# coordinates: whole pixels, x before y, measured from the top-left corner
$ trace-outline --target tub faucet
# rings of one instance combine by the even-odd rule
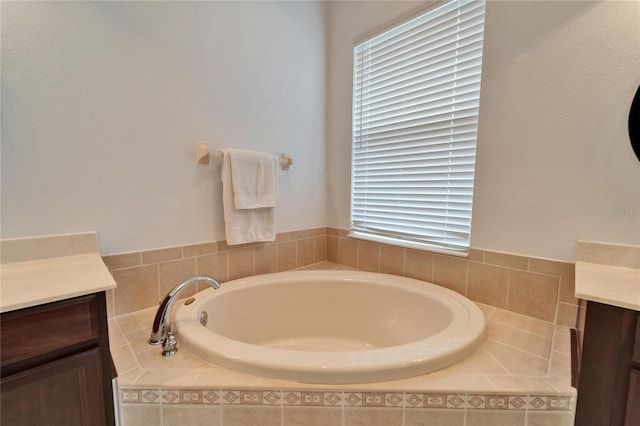
[[[177,341],[171,329],[171,320],[172,308],[175,301],[185,288],[191,284],[200,281],[205,281],[215,289],[220,288],[220,283],[212,277],[204,275],[200,275],[185,280],[176,285],[166,296],[160,305],[156,313],[152,328],[151,336],[148,343],[154,345],[162,344],[163,348],[162,356],[169,356],[177,353]]]

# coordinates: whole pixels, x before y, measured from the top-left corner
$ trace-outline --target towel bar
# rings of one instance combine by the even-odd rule
[[[210,150],[207,144],[199,142],[196,145],[196,158],[198,163],[203,164],[208,164],[211,155],[214,155],[218,157],[223,157],[223,151],[219,150]],[[280,168],[283,170],[288,170],[293,163],[293,158],[289,154],[285,153],[281,153],[279,158]]]

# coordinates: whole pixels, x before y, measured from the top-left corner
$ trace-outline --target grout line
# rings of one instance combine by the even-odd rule
[[[511,282],[511,273],[512,269],[508,267],[507,272],[507,286],[506,299],[505,309],[506,311],[509,306],[509,298]]]
[[[541,360],[546,360],[548,363],[550,360],[550,356],[547,358],[527,351],[523,349],[512,346],[503,342],[487,338],[486,341],[489,341],[493,343],[501,345],[515,351],[521,352],[527,355],[532,356]],[[549,355],[552,355],[551,354],[551,348],[549,351]]]
[[[431,282],[437,285],[442,286],[442,284],[436,282],[437,273],[437,266],[436,259],[439,255],[435,253],[433,254],[432,271],[432,280]]]
[[[469,291],[469,286],[470,266],[470,261],[467,259],[465,263],[466,270],[465,277],[464,294],[462,294],[466,297],[468,297]]]
[[[511,330],[523,332],[522,328],[515,326],[507,324],[498,320],[492,320],[486,319],[487,322],[492,322],[497,324],[500,326],[509,328]],[[542,334],[539,334],[527,329],[524,332],[532,336],[546,340],[552,343],[553,331],[551,336],[547,336]],[[496,340],[491,340],[494,341],[501,343]]]
[[[485,350],[482,351],[490,358],[501,368],[506,372],[509,377],[514,377],[514,376],[509,369],[504,366],[490,353]],[[495,388],[495,386],[487,376],[486,380],[487,379],[491,385]]]

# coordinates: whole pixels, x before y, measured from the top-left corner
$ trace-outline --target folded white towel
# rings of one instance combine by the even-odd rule
[[[258,152],[234,149],[229,149],[234,199],[234,204],[236,209],[251,209],[269,207],[275,207],[276,203],[276,189],[277,181],[276,176],[277,158],[270,154]]]
[[[240,209],[235,208],[234,201],[230,155],[227,149],[223,154],[222,170],[223,198],[223,211],[224,215],[226,240],[228,245],[232,245],[262,241],[274,241],[276,236],[275,225],[274,208]]]

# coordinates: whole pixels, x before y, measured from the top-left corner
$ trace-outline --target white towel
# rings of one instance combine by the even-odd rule
[[[228,149],[223,154],[222,170],[223,198],[223,210],[224,214],[226,239],[228,245],[232,245],[262,241],[274,241],[276,236],[275,229],[274,208],[240,209],[236,209],[234,203],[234,199],[231,166],[231,161]]]
[[[270,154],[258,152],[234,149],[229,149],[231,164],[232,183],[234,198],[234,204],[236,209],[252,209],[268,207],[275,207],[276,203],[276,187],[277,183],[276,174],[277,158]]]

